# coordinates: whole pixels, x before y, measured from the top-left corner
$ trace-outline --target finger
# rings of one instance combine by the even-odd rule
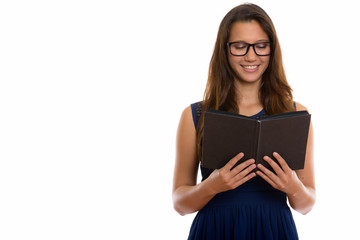
[[[291,171],[290,167],[288,165],[284,159],[283,159],[279,153],[275,152],[274,151],[273,156],[276,158],[284,172],[287,173]]]
[[[243,184],[251,179],[257,175],[254,173],[250,173],[252,174],[249,174],[242,178],[238,180],[235,184],[237,187]]]
[[[231,170],[231,175],[234,176],[238,174],[244,170],[244,169],[248,167],[252,164],[254,164],[254,168],[253,169],[257,166],[253,163],[255,163],[255,160],[254,159],[250,159],[240,164]],[[247,173],[244,175],[245,176]]]
[[[279,177],[267,168],[262,165],[263,164],[258,164],[257,166],[262,172],[264,174],[272,181],[276,184],[279,180]]]
[[[277,188],[277,185],[266,175],[262,172],[261,171],[257,171],[256,174],[261,177],[272,186],[272,187]]]
[[[264,158],[263,158],[273,169],[279,177],[283,176],[284,174],[283,170],[280,167],[276,162],[269,157],[268,156],[264,156]]]
[[[246,166],[240,168],[240,165],[239,165],[231,171],[231,176],[234,177],[234,180],[237,181],[242,178],[243,178],[249,174],[252,171],[256,168],[256,165],[254,164],[252,164],[256,161],[252,159],[249,160],[243,163],[244,165],[246,162]],[[250,166],[247,164],[251,164]]]
[[[245,154],[241,152],[241,153],[238,154],[227,163],[223,168],[223,170],[227,172],[231,170],[234,166],[244,155]]]

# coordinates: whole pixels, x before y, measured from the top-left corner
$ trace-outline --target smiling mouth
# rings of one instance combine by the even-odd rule
[[[259,67],[259,65],[252,66],[248,66],[242,65],[243,68],[248,69],[255,69]]]
[[[245,72],[252,73],[257,72],[257,69],[258,71],[260,65],[241,65],[241,66],[244,70]]]

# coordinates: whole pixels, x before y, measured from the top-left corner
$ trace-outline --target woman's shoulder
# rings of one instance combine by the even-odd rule
[[[196,128],[195,130],[193,119],[191,106],[189,104],[182,112],[178,126],[177,135],[177,142],[181,145],[187,144],[192,141],[195,145],[196,133]]]
[[[305,106],[300,103],[295,101],[294,103],[296,108],[296,111],[308,111],[308,110]]]
[[[194,112],[192,104],[187,106],[183,109],[180,120],[180,125],[186,126],[189,127],[194,125]]]
[[[196,128],[201,115],[202,109],[202,101],[198,102],[196,102],[189,105],[185,107],[185,108],[182,112],[180,120],[180,124],[185,125],[191,125]]]
[[[182,118],[190,119],[188,118],[192,117],[192,109],[191,105],[187,106],[183,109],[181,116],[182,116]]]

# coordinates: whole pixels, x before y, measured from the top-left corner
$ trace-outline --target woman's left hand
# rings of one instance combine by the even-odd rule
[[[259,163],[257,166],[261,171],[257,171],[256,174],[261,177],[273,187],[279,190],[284,192],[289,195],[293,195],[298,192],[301,188],[302,183],[299,179],[295,171],[291,169],[283,158],[278,153],[274,152],[273,155],[277,161],[278,161],[279,165],[273,160],[269,157],[265,155],[264,159],[273,169],[276,172],[274,173]]]

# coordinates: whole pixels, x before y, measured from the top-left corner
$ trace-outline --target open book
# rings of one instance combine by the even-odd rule
[[[273,169],[262,159],[266,155],[277,161],[271,153],[278,152],[285,160],[291,169],[295,170],[304,168],[306,149],[311,115],[306,111],[289,112],[280,114],[272,115],[264,119],[258,120],[248,117],[236,114],[221,111],[211,110],[205,111],[204,124],[203,149],[201,165],[210,169],[219,169],[240,152],[244,152],[244,156],[238,163],[238,164],[251,158],[255,159],[256,164],[260,163],[271,170]]]

